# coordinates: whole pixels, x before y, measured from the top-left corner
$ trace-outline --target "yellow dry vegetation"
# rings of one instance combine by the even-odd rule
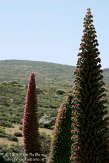
[[[5,145],[9,147],[12,145],[18,145],[16,144],[23,145],[23,142],[22,137],[16,137],[18,138],[18,142],[11,141],[6,138],[0,138],[0,145]],[[13,124],[13,127],[9,128],[10,127],[3,127],[3,128],[0,126],[3,130],[4,128],[4,131],[8,134],[14,135],[15,132],[21,132],[21,130],[19,130],[20,125],[18,124]],[[52,130],[44,128],[39,128],[39,132],[41,133],[45,133],[44,132],[48,135],[52,136]]]

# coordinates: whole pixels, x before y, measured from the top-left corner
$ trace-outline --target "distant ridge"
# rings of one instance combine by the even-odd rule
[[[74,75],[75,67],[70,65],[61,64],[48,62],[40,61],[21,60],[20,60],[1,60],[0,63],[0,82],[7,81],[17,81],[25,83],[27,83],[27,81],[28,77],[31,72],[35,72],[35,75],[36,73],[38,83],[54,84],[65,83],[66,81],[71,85],[73,85],[74,77]],[[109,84],[109,68],[105,68],[104,71],[104,80],[108,86]]]

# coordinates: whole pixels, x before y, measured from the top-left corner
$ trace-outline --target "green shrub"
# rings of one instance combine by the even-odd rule
[[[0,121],[0,126],[8,127],[12,127],[12,125],[9,121],[1,120]]]
[[[22,133],[20,132],[16,132],[15,131],[14,136],[18,137],[22,137]]]
[[[6,135],[6,134],[4,130],[0,129],[0,137],[4,137],[5,139]]]
[[[65,94],[65,90],[59,89],[55,92],[59,95],[61,95]]]
[[[17,142],[18,140],[18,138],[16,136],[12,135],[8,135],[7,138],[8,140]]]
[[[22,126],[21,127],[20,125],[19,130],[22,130]]]
[[[23,146],[17,145],[13,145],[9,148],[10,152],[20,153],[18,154],[23,154],[24,150],[23,151]]]

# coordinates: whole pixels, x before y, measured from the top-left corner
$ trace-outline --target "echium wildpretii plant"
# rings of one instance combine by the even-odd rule
[[[53,135],[51,143],[51,149],[50,156],[48,162],[49,163],[71,163],[70,159],[71,155],[71,143],[72,145],[71,138],[71,125],[72,109],[72,96],[69,96],[62,104],[59,109],[58,112],[55,125],[53,133]]]
[[[99,52],[97,47],[98,45],[97,37],[95,29],[93,23],[91,11],[90,9],[87,9],[87,13],[84,19],[84,28],[83,35],[80,46],[78,57],[77,65],[75,73],[74,93],[73,102],[73,111],[72,116],[76,118],[73,122],[72,127],[72,139],[74,140],[74,144],[72,144],[72,163],[109,163],[109,132],[108,127],[109,125],[107,116],[106,97],[106,92],[104,87],[105,85],[103,81],[103,71],[102,71],[100,62],[101,62],[100,58],[98,57],[100,53]],[[76,138],[75,140],[73,139]]]
[[[39,129],[38,118],[38,111],[37,96],[35,80],[35,76],[33,72],[30,76],[28,86],[26,99],[26,103],[24,111],[23,121],[22,124],[23,136],[24,148],[26,156],[26,161],[29,163],[42,163],[44,162],[42,156],[43,158],[41,147],[40,141],[38,127]]]

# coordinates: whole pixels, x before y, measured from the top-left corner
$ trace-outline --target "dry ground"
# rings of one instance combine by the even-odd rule
[[[18,142],[11,141],[6,138],[0,138],[0,145],[5,145],[9,147],[12,145],[18,145],[16,144],[22,145],[23,144],[22,139],[22,137],[16,137],[18,138]],[[11,134],[12,135],[16,132],[21,132],[23,131],[19,130],[19,126],[21,125],[18,124],[13,124],[14,127],[12,128],[13,127],[9,128],[3,127],[3,128],[7,134]],[[44,128],[39,128],[39,132],[42,133],[44,132],[48,135],[52,136],[52,130]]]

